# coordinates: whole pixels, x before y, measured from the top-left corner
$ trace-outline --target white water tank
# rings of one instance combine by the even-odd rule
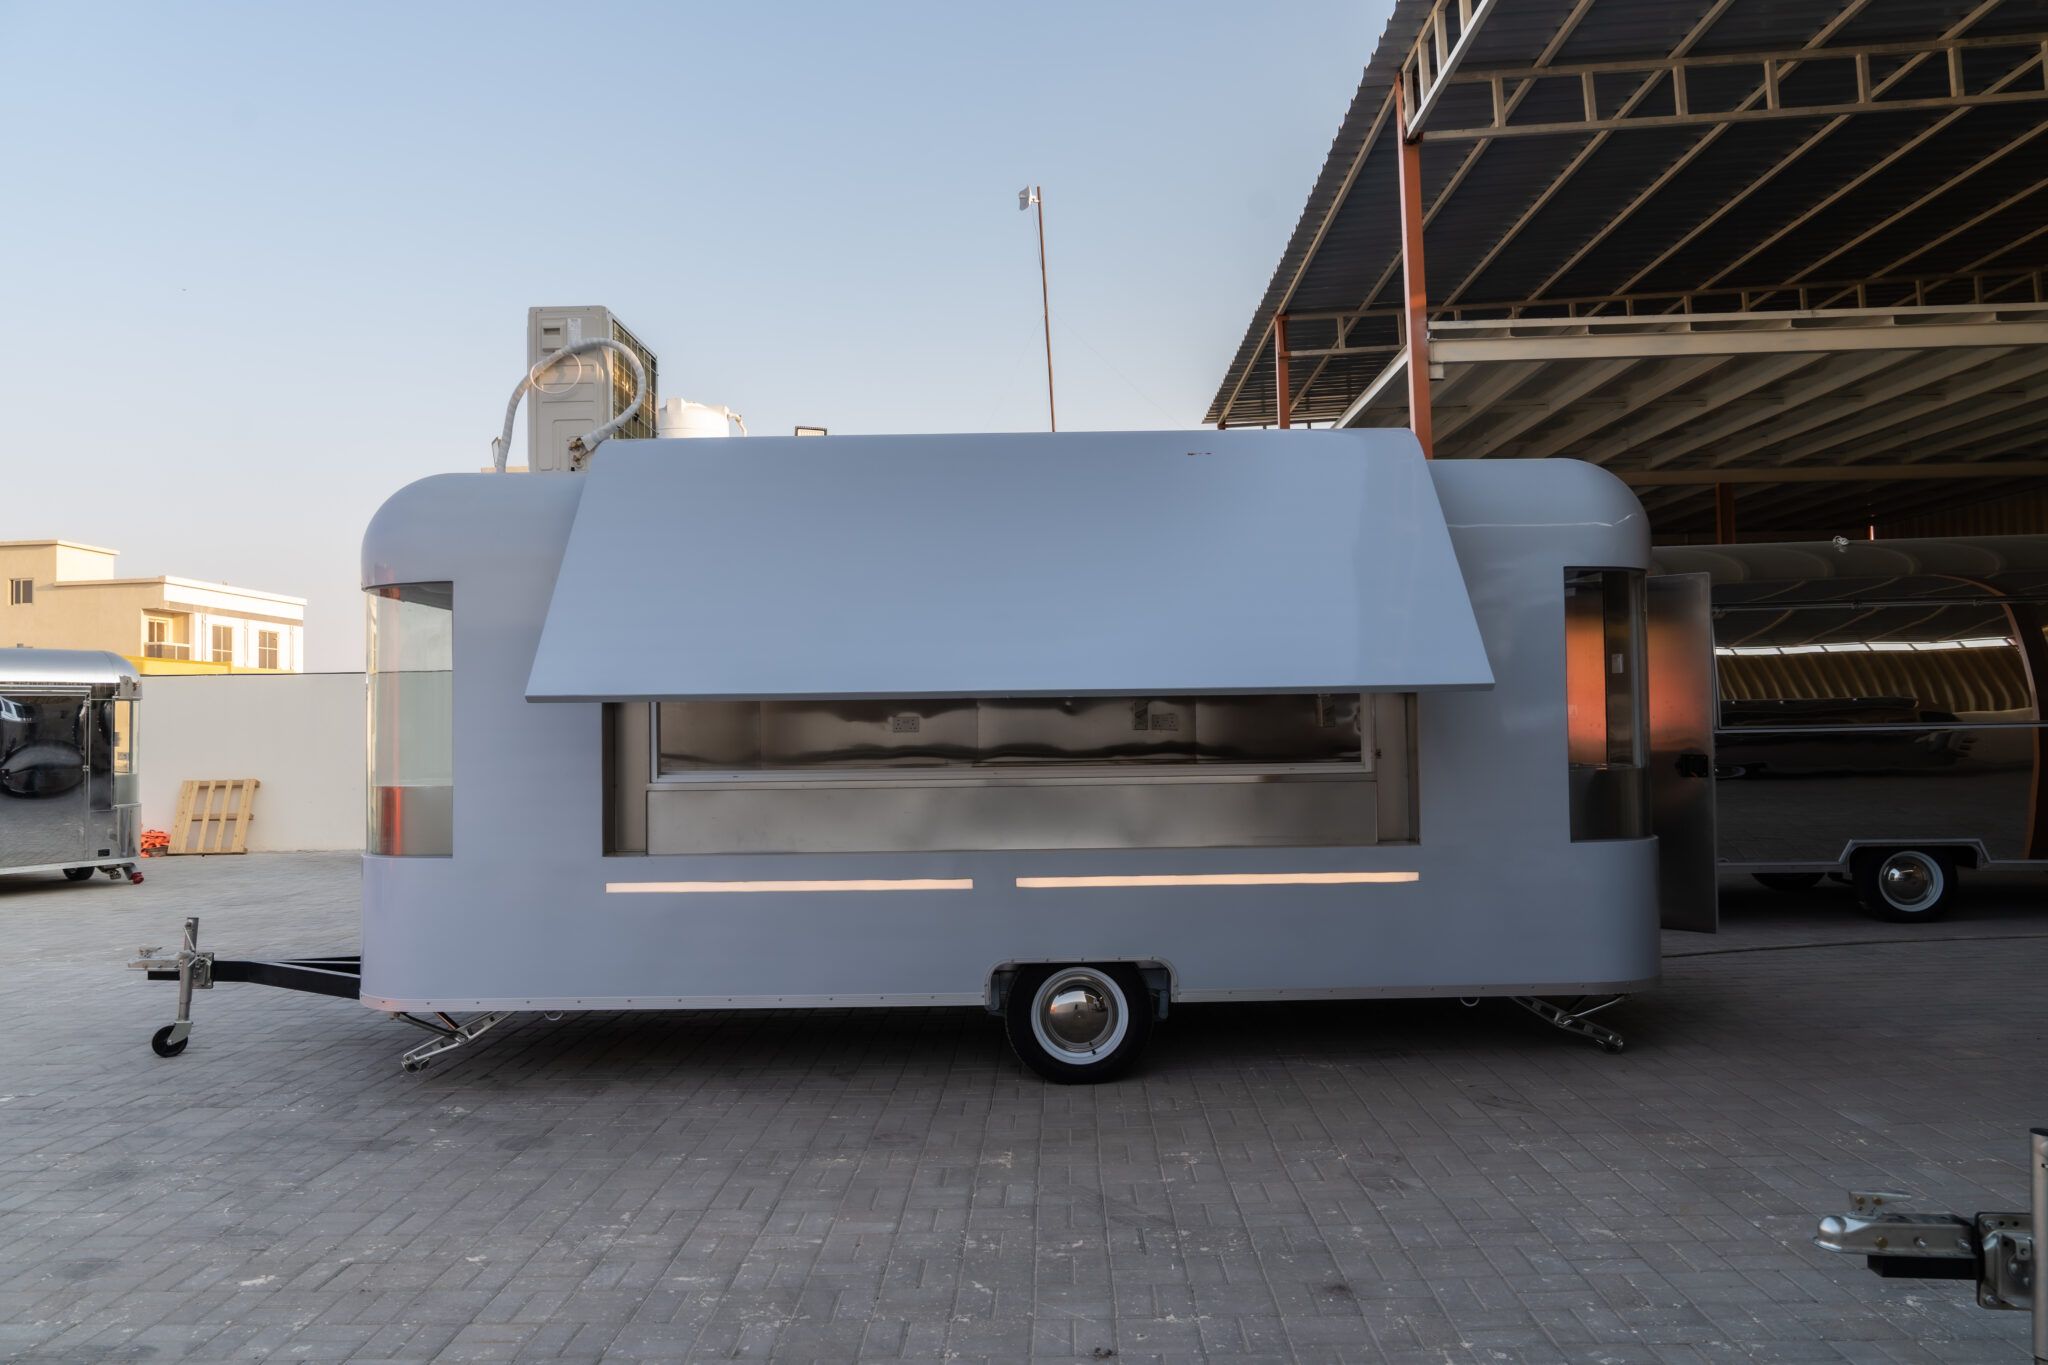
[[[657,437],[664,438],[726,437],[731,434],[729,422],[739,420],[739,416],[723,406],[716,407],[673,397],[659,407],[657,414]],[[741,421],[742,434],[746,429]]]

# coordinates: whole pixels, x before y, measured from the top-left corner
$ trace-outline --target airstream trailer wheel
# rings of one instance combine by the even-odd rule
[[[1020,1060],[1044,1078],[1062,1084],[1091,1083],[1110,1080],[1126,1071],[1142,1050],[1153,1022],[1150,997],[1139,974],[1126,964],[1021,967],[1011,987],[1006,1008],[1007,1035]]]
[[[63,868],[63,875],[68,881],[79,882],[88,880],[94,876],[99,869],[93,867],[86,867],[82,868]]]
[[[1824,874],[1816,872],[1796,873],[1752,873],[1753,880],[1762,887],[1778,892],[1793,893],[1809,890],[1819,885]]]
[[[1868,851],[1857,856],[1853,868],[1855,884],[1864,913],[1882,920],[1894,922],[1922,922],[1943,919],[1950,907],[1957,881],[1953,860],[1941,852],[1913,849]]]
[[[172,1034],[177,1025],[165,1025],[156,1031],[151,1040],[152,1049],[158,1056],[167,1058],[178,1056],[186,1050],[189,1042],[189,1034],[172,1042]]]

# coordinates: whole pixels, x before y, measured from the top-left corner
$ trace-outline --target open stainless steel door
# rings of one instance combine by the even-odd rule
[[[1717,705],[1709,575],[1702,573],[1652,575],[1648,580],[1646,660],[1648,741],[1653,831],[1660,841],[1659,904],[1664,928],[1709,932],[1718,930],[1717,866],[1713,742]]]

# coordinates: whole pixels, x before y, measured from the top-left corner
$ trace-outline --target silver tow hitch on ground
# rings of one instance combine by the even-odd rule
[[[214,953],[197,948],[198,917],[189,917],[185,920],[183,945],[174,956],[165,957],[163,947],[140,947],[136,958],[128,963],[129,968],[147,971],[151,980],[175,979],[178,984],[178,1007],[175,1022],[156,1031],[151,1040],[152,1049],[161,1057],[174,1057],[185,1051],[191,1030],[192,993],[196,989],[212,989]]]
[[[1897,1207],[1908,1195],[1875,1191],[1851,1192],[1851,1210],[1821,1218],[1814,1242],[1825,1250],[1865,1256],[1870,1269],[1884,1277],[1975,1281],[1980,1308],[2033,1312],[2032,1355],[2037,1362],[2048,1362],[2048,1277],[2040,1273],[2036,1255],[2048,1245],[2048,1129],[2034,1128],[2030,1136],[2031,1211],[2027,1213],[1927,1214],[1904,1212]]]
[[[178,1009],[176,1021],[156,1031],[150,1042],[159,1057],[175,1057],[185,1051],[192,1029],[192,991],[211,989],[216,982],[249,982],[299,992],[353,1000],[360,999],[361,957],[340,956],[264,959],[228,959],[198,948],[198,918],[185,920],[183,944],[174,955],[159,947],[141,947],[128,967],[146,972],[150,980],[178,982]],[[407,1051],[401,1058],[402,1069],[410,1073],[424,1069],[432,1058],[468,1044],[490,1028],[513,1016],[510,1010],[485,1013],[462,1023],[439,1011],[426,1018],[403,1012],[390,1012],[390,1017],[435,1035],[434,1040]]]

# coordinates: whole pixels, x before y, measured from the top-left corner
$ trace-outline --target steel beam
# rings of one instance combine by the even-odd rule
[[[1436,423],[1434,432],[1440,442],[1447,440],[1475,421],[1490,414],[1495,403],[1543,368],[1540,363],[1533,363],[1468,368],[1446,380],[1441,393],[1433,396],[1432,401]]]
[[[1660,435],[1685,422],[1708,415],[1732,401],[1818,362],[1820,357],[1810,353],[1781,354],[1741,359],[1709,382],[1687,392],[1698,406],[1671,404],[1646,412],[1639,407],[1625,414],[1626,424],[1621,431],[1580,453],[1582,457],[1601,464],[1653,442]]]
[[[1438,0],[1397,76],[1398,88],[1406,94],[1411,112],[1403,133],[1408,140],[1419,139],[1429,118],[1474,45],[1475,36],[1500,3],[1495,0]],[[1457,40],[1448,43],[1447,7],[1457,2],[1461,21]]]
[[[1347,406],[1334,425],[1342,429],[1354,426],[1358,417],[1375,404],[1380,397],[1405,379],[1408,362],[1408,352],[1404,349],[1395,355],[1358,396]]]
[[[1290,354],[1288,348],[1288,314],[1278,313],[1273,320],[1273,345],[1275,360],[1276,421],[1279,428],[1289,429],[1292,400],[1290,381]]]
[[[1703,315],[1654,319],[1551,319],[1435,324],[1431,353],[1442,364],[1691,356],[1993,348],[2048,344],[2048,306],[2026,305],[1767,314]]]
[[[1464,141],[1554,135],[1573,135],[1629,129],[1692,128],[1776,120],[1825,118],[1869,113],[1967,109],[2011,104],[2048,102],[2048,89],[1998,92],[1993,94],[1759,108],[1723,112],[1641,116],[1622,119],[1606,119],[1440,130],[1429,135],[1432,142]]]
[[[1803,406],[1844,387],[1862,382],[1910,358],[1892,352],[1873,352],[1846,363],[1827,366],[1802,376],[1801,381],[1780,403],[1760,404],[1712,419],[1696,422],[1670,440],[1662,443],[1647,462],[1652,469],[1671,463],[1703,447],[1709,448],[1743,430]]]
[[[1721,443],[1710,455],[1710,463],[1720,468],[1742,459],[1780,446],[1844,419],[1851,419],[1871,406],[1863,397],[1848,396],[1800,405],[1797,415],[1752,435]],[[2010,352],[1987,353],[1973,350],[1953,353],[1930,360],[1914,372],[1911,383],[1914,388],[1923,387],[1985,364],[1990,359]]]
[[[1594,361],[1580,368],[1546,390],[1547,406],[1525,410],[1506,417],[1470,441],[1463,443],[1459,454],[1473,458],[1483,458],[1544,420],[1553,417],[1583,397],[1617,380],[1639,363],[1629,359]],[[1672,369],[1695,367],[1701,373],[1724,362],[1718,358],[1682,362]],[[1582,412],[1579,417],[1603,426],[1617,415],[1601,410],[1594,415]],[[1673,384],[1685,382],[1683,377],[1673,380]]]
[[[1909,464],[1833,464],[1821,466],[1802,465],[1768,469],[1746,468],[1665,470],[1608,469],[1631,487],[1681,487],[1823,483],[2001,479],[2048,477],[2048,460],[2022,460],[1979,463],[1935,462]]]
[[[1592,6],[1593,0],[1575,0],[1574,4],[1531,65],[1539,69],[1548,65],[1569,39]],[[1427,211],[1424,222],[1425,232],[1490,145],[1489,141],[1481,140],[1472,146],[1465,159]],[[1364,293],[1359,312],[1366,312],[1389,284],[1400,267],[1398,255],[1385,266],[1372,286]],[[1502,118],[1510,117],[1536,85],[1533,79],[1521,83],[1503,99],[1497,90],[1496,99]]]
[[[1902,408],[1891,408],[1855,422],[1828,430],[1824,440],[1806,446],[1808,453],[1849,445],[1860,453],[1873,455],[1924,440],[1960,425],[1975,423],[2048,396],[2048,382],[2023,386],[2017,394],[2001,394],[1997,391],[2048,372],[2048,350],[2025,350],[1959,378],[1955,384],[1922,398],[1909,398]]]
[[[1455,302],[1490,267],[1534,218],[1564,187],[1604,144],[1607,134],[1599,133],[1589,140],[1551,182],[1498,238],[1462,281],[1446,295],[1446,303]],[[1672,58],[1683,58],[1731,6],[1734,0],[1716,0],[1673,48]],[[1661,77],[1654,74],[1640,82],[1617,111],[1624,116],[1639,105],[1656,87]],[[1512,104],[1502,101],[1500,84],[1494,84],[1496,121],[1503,122],[1512,113]],[[1516,100],[1534,84],[1532,78],[1517,85]],[[1854,0],[1851,9],[1859,9],[1868,0]]]
[[[1404,132],[1398,148],[1398,183],[1402,233],[1402,256],[1404,283],[1406,364],[1410,425],[1427,459],[1434,455],[1430,403],[1431,351],[1429,331],[1420,156],[1420,143],[1407,136],[1403,88],[1396,84],[1396,115]]]

